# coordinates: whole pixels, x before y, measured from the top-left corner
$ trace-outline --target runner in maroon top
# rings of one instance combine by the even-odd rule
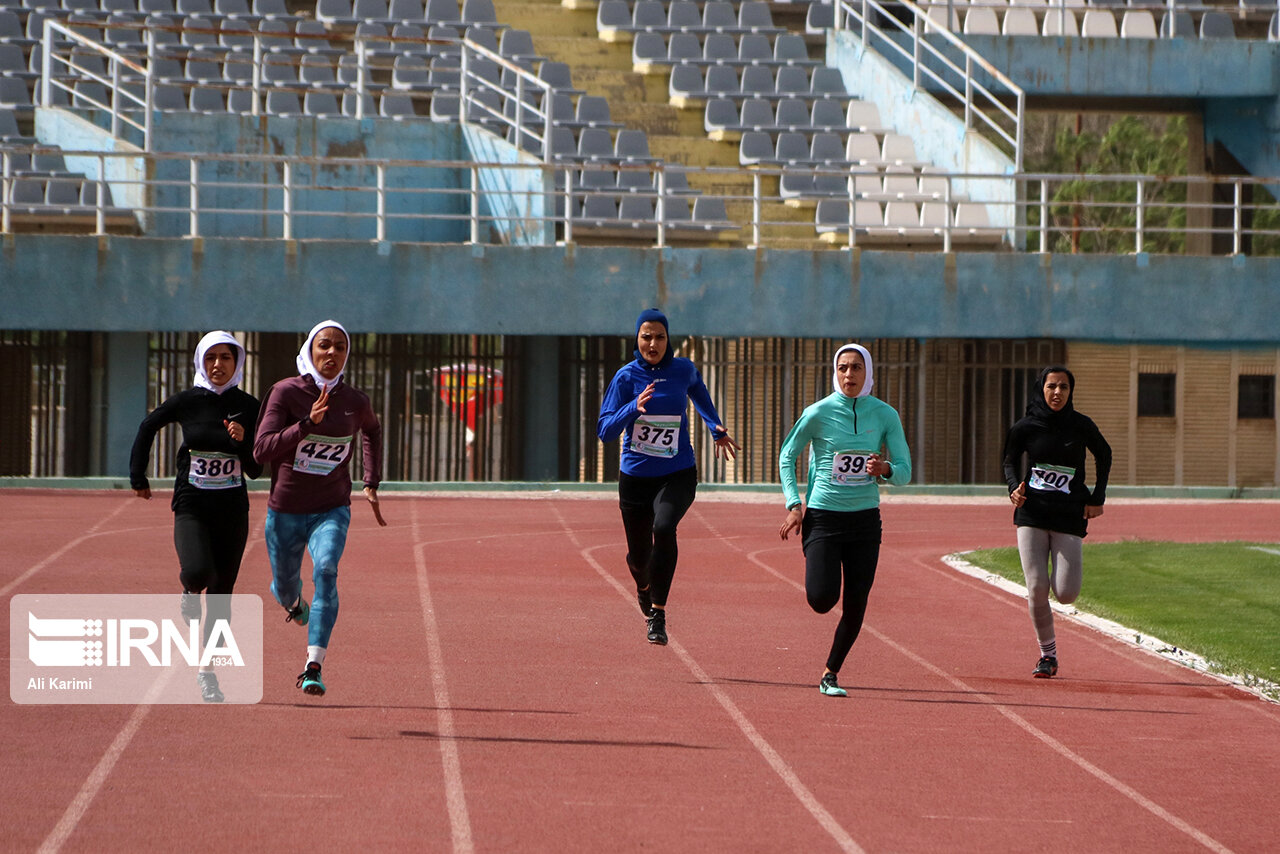
[[[338,612],[337,573],[350,522],[351,453],[356,434],[360,432],[363,457],[364,493],[380,525],[386,525],[379,512],[377,490],[381,479],[382,429],[366,394],[342,382],[350,348],[350,337],[340,323],[330,320],[313,327],[297,358],[299,376],[277,382],[266,397],[254,447],[254,458],[271,468],[271,485],[265,534],[273,575],[271,592],[287,612],[286,620],[309,626],[307,662],[296,683],[306,694],[323,695],[326,690],[320,674]],[[314,597],[309,607],[302,594],[301,567],[304,548],[313,560]]]

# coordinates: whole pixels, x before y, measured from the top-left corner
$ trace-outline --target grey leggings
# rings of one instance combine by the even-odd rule
[[[1082,582],[1082,538],[1035,527],[1019,526],[1017,530],[1017,541],[1028,593],[1029,611],[1039,641],[1044,644],[1055,640],[1052,611],[1049,602],[1049,593],[1051,585],[1055,597],[1061,604],[1070,604],[1078,597]]]

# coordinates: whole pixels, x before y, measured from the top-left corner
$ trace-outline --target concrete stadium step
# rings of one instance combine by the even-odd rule
[[[531,2],[526,2],[496,4],[498,20],[510,27],[529,31],[536,40],[540,36],[571,36],[598,40],[595,13],[590,11],[578,11],[565,9],[558,4]]]
[[[689,165],[718,166],[738,166],[738,148],[736,143],[718,142],[702,137],[677,136],[658,134],[651,134],[649,138],[650,151],[655,156],[671,161]]]
[[[603,68],[623,70],[630,70],[632,66],[630,52],[618,50],[618,46],[602,42],[595,38],[558,35],[535,35],[533,39],[535,48],[542,54],[570,64],[575,71],[579,68]]]
[[[701,135],[704,129],[701,117],[687,115],[666,105],[610,98],[611,118],[630,127],[643,129],[651,138],[656,135],[665,135],[687,137]]]
[[[637,74],[629,70],[594,68],[581,68],[572,65],[574,84],[592,94],[604,96],[608,99],[612,110],[626,104],[666,104],[667,81],[644,75]]]

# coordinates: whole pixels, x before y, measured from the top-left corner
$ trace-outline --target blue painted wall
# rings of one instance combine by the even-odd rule
[[[304,317],[339,314],[353,330],[393,333],[614,334],[631,330],[636,312],[650,305],[665,307],[677,320],[672,332],[730,336],[1055,338],[1120,342],[1161,341],[1202,344],[1280,344],[1280,258],[1141,256],[805,251],[690,248],[665,250],[619,247],[515,247],[216,239],[193,242],[144,238],[17,235],[5,239],[0,259],[0,328],[122,331],[231,329],[287,332],[307,326]]]

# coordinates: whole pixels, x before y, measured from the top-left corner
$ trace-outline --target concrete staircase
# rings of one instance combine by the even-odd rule
[[[574,85],[590,94],[607,97],[613,120],[647,133],[652,154],[668,162],[698,167],[730,167],[736,172],[690,175],[690,185],[701,192],[749,198],[752,190],[752,174],[738,167],[738,142],[712,141],[705,135],[702,109],[676,109],[668,104],[668,74],[643,75],[632,71],[631,43],[606,43],[597,37],[595,9],[572,9],[562,6],[560,0],[494,0],[499,22],[531,32],[535,49],[547,58],[567,63],[572,69]],[[813,232],[813,208],[793,208],[776,201],[762,205],[761,220],[775,224],[762,228],[761,241],[772,247],[815,249],[828,247]],[[751,241],[751,203],[727,201],[728,216],[742,227],[732,244],[743,245]],[[763,177],[761,190],[766,197],[778,195],[778,178]]]

